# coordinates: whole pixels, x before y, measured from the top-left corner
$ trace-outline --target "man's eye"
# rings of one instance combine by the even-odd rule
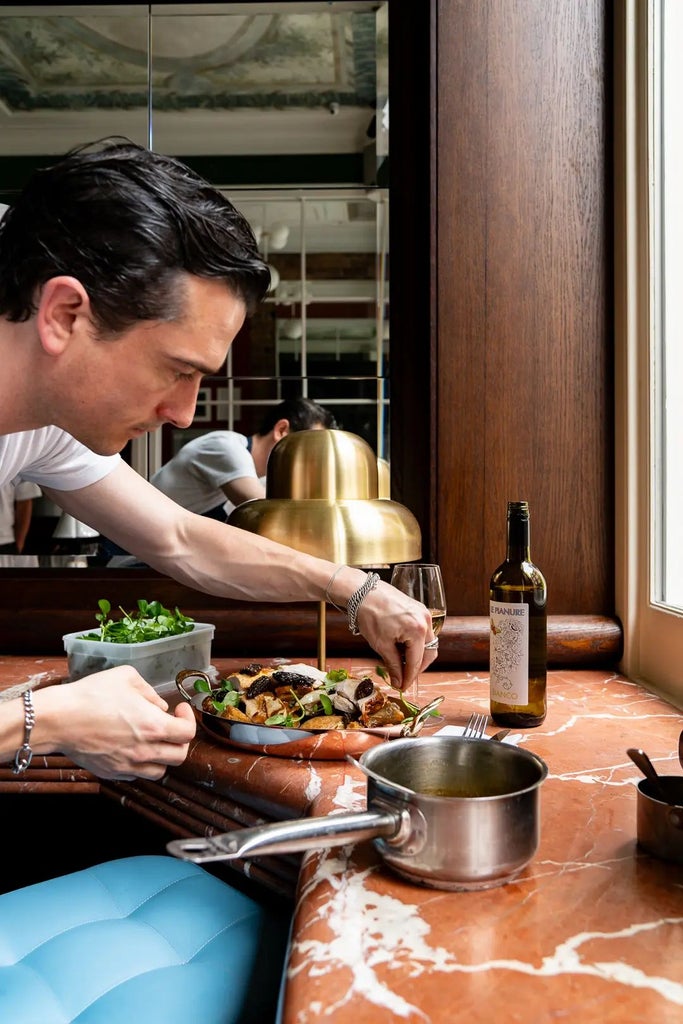
[[[194,380],[195,376],[195,371],[187,373],[182,373],[178,371],[175,375],[177,381],[186,381],[190,382]]]

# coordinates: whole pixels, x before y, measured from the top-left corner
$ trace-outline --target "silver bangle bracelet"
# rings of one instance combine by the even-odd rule
[[[363,601],[370,592],[375,589],[380,580],[380,576],[376,573],[369,573],[363,583],[354,593],[349,600],[347,606],[348,627],[353,635],[359,635],[360,631],[357,626],[357,617],[359,609]]]
[[[22,774],[29,766],[33,756],[33,752],[30,745],[30,738],[32,729],[35,723],[35,712],[31,690],[28,689],[23,692],[22,697],[24,708],[24,738],[23,743],[16,752],[14,759],[14,763],[11,770],[13,774]]]
[[[330,589],[339,572],[346,567],[344,563],[337,567],[329,580],[325,589],[325,600],[329,602],[334,608],[343,613],[344,609],[340,608],[333,599],[330,593]]]

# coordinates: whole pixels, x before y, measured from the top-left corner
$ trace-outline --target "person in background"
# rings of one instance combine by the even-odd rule
[[[234,507],[247,500],[265,497],[265,477],[268,458],[276,443],[291,432],[312,429],[334,428],[335,422],[330,412],[310,399],[300,397],[286,400],[266,411],[255,434],[248,437],[238,432],[226,430],[211,431],[188,442],[150,478],[152,484],[185,508],[197,513],[225,521]]]
[[[265,602],[329,601],[347,610],[350,630],[360,632],[383,661],[393,686],[403,690],[435,659],[437,646],[428,609],[371,573],[313,556],[182,508],[132,469],[119,455],[125,445],[168,422],[183,430],[191,425],[202,377],[217,374],[246,318],[264,298],[271,277],[249,224],[224,195],[179,161],[124,140],[105,140],[76,150],[34,174],[0,222],[0,485],[19,477],[35,482],[59,507],[159,571],[195,589],[230,599]],[[161,778],[168,766],[183,763],[196,729],[192,708],[182,700],[170,714],[167,702],[132,667],[123,665],[61,686],[46,687],[0,702],[0,760],[14,759],[17,772],[23,772],[33,753],[61,752],[102,778]]]
[[[31,522],[33,499],[41,496],[41,489],[33,483],[22,481],[16,482],[8,482],[0,487],[0,554],[22,554]]]

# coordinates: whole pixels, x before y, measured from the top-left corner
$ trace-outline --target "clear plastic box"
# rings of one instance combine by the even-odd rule
[[[211,647],[215,628],[213,624],[195,622],[193,631],[159,639],[130,644],[114,643],[81,639],[85,633],[98,633],[100,629],[86,629],[64,635],[63,640],[68,662],[69,677],[72,682],[87,675],[120,665],[133,665],[145,680],[159,690],[174,687],[176,674],[184,668],[210,670]]]

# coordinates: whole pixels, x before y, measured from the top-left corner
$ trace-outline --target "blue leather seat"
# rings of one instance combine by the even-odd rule
[[[266,909],[197,865],[166,856],[153,855],[114,860],[0,895],[0,1021],[33,1024],[247,1024],[265,1024],[273,1020],[284,964],[286,933],[281,920],[273,924]]]

